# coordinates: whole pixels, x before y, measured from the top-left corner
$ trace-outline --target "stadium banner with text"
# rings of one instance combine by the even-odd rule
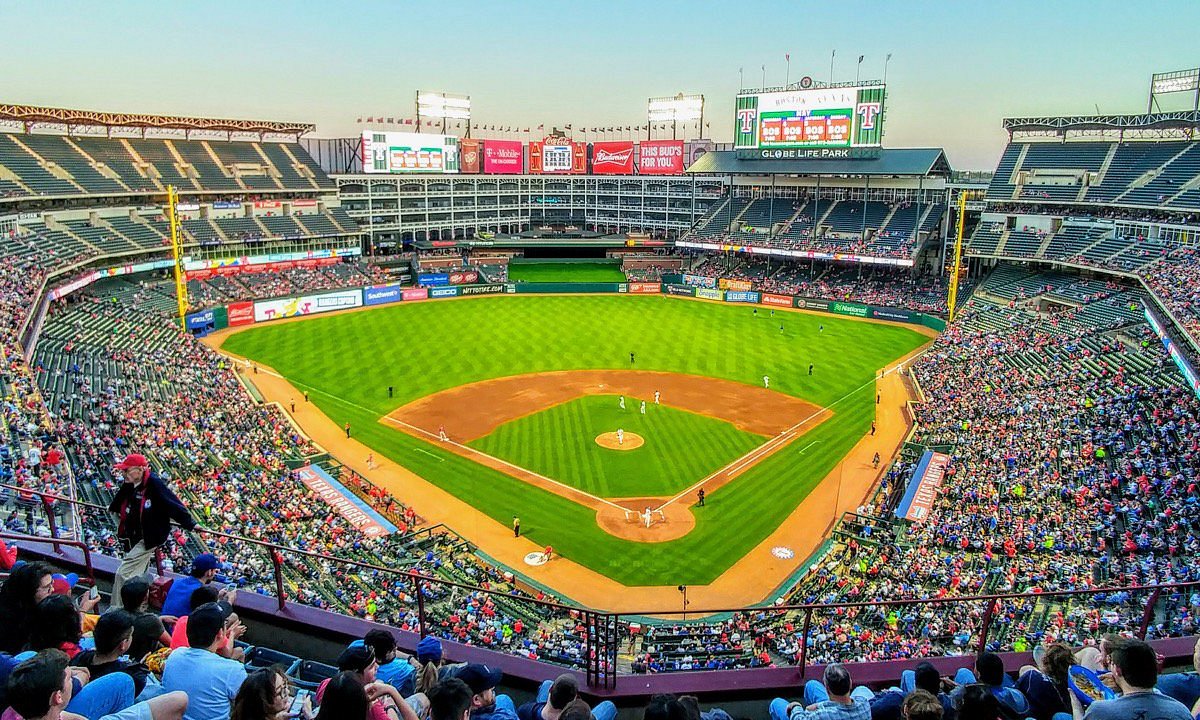
[[[670,295],[676,296],[695,297],[696,293],[696,288],[693,286],[674,283],[669,283],[664,285],[664,293]]]
[[[599,141],[592,143],[592,156],[591,173],[596,174],[613,174],[628,175],[633,174],[634,166],[634,141]]]
[[[740,291],[730,290],[725,293],[725,301],[737,303],[758,303],[760,299],[760,293],[753,291]]]
[[[251,324],[255,322],[253,302],[238,302],[229,304],[227,308],[228,325],[232,327]]]
[[[521,141],[501,140],[483,140],[482,171],[486,174],[522,174],[524,170],[524,145]]]
[[[192,313],[185,316],[186,327],[189,331],[198,336],[202,337],[212,330],[216,329],[216,318],[214,310],[210,309],[209,310]]]
[[[1200,378],[1191,363],[1166,331],[1162,323],[1154,313],[1150,311],[1149,307],[1144,307],[1144,314],[1153,330],[1195,394],[1200,398]]]
[[[429,289],[429,298],[434,298],[457,297],[459,294],[459,288],[456,286],[441,286],[439,287],[434,287]]]
[[[795,301],[796,307],[801,309],[816,310],[829,312],[829,301],[824,300],[796,297]]]
[[[868,306],[856,303],[835,301],[829,303],[828,310],[833,313],[856,317],[864,318],[870,316],[870,307]]]
[[[662,291],[661,283],[645,282],[632,282],[628,284],[628,292],[632,294],[660,294]]]
[[[460,173],[471,174],[476,174],[480,173],[481,167],[481,141],[477,139],[463,138],[459,142],[460,168]]]
[[[718,289],[741,291],[747,291],[752,289],[753,285],[752,281],[746,280],[719,278],[717,284]]]
[[[458,173],[460,168],[458,138],[450,135],[364,130],[362,134],[361,153],[363,172],[391,174],[400,173]]]
[[[145,262],[122,265],[88,272],[70,281],[51,290],[46,296],[51,300],[56,300],[91,284],[101,279],[173,267],[174,263],[171,259]]]
[[[690,240],[680,240],[675,243],[676,247],[684,247],[725,252],[734,252],[759,255],[820,260],[831,260],[900,267],[912,267],[915,262],[909,258],[893,258],[868,256],[849,253],[833,253],[813,251],[791,250],[758,246],[736,245],[701,242]]]
[[[401,291],[402,301],[409,301],[426,300],[428,297],[428,288],[420,287],[422,288],[407,288]]]
[[[557,137],[529,143],[529,174],[583,174],[587,169],[586,146],[582,143],[571,141],[565,138]]]
[[[462,285],[476,283],[479,279],[479,275],[477,271],[471,270],[453,271],[448,274],[448,282],[452,285]]]
[[[841,148],[879,148],[882,143],[885,89],[882,85],[803,89],[774,92],[738,94],[735,103],[735,150],[787,150]]]
[[[640,175],[663,175],[682,174],[684,167],[684,142],[680,140],[649,140],[639,143],[637,168]]]
[[[468,285],[460,288],[460,295],[465,296],[489,294],[496,294],[504,292],[504,284],[482,284],[480,285]]]
[[[184,269],[189,272],[197,270],[240,267],[283,262],[337,258],[362,254],[359,246],[348,248],[326,248],[322,249],[250,256],[230,256],[219,258],[200,260],[185,260]],[[167,259],[165,267],[171,267],[174,263]]]
[[[697,288],[696,290],[695,297],[703,299],[716,300],[722,300],[724,296],[724,292],[723,291],[711,288]]]
[[[419,274],[417,278],[419,286],[436,286],[449,284],[449,276],[445,273],[426,273],[424,274]]]
[[[948,455],[927,450],[922,456],[910,479],[905,493],[895,513],[896,517],[916,522],[922,522],[926,520],[937,498],[937,493],[943,481],[950,459]]]
[[[869,317],[878,319],[910,323],[919,322],[919,320],[914,320],[913,313],[902,309],[870,306],[869,311]]]
[[[282,318],[315,314],[362,306],[363,296],[361,289],[350,290],[254,302],[254,322],[262,322]]]
[[[514,284],[515,292],[523,294],[532,293],[538,294],[553,293],[616,293],[620,292],[621,283],[583,282],[577,283],[555,282],[526,282]]]
[[[369,286],[362,289],[363,295],[363,305],[369,306],[399,302],[402,298],[402,287],[397,283],[390,284]]]
[[[767,293],[763,293],[761,303],[767,305],[790,308],[794,306],[794,299],[792,296]]]
[[[212,205],[213,209],[235,209],[241,207],[241,201],[214,201]],[[298,204],[294,200],[293,205]]]
[[[366,536],[372,538],[388,535],[398,531],[395,526],[319,466],[305,465],[295,471],[301,481],[312,491],[329,505],[347,521]]]
[[[713,277],[689,274],[684,274],[682,277],[683,283],[689,285],[696,287],[709,288],[717,288],[717,279]]]

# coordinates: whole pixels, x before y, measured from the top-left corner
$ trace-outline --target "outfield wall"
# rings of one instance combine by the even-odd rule
[[[666,295],[742,304],[759,305],[769,308],[793,308],[844,316],[891,321],[925,326],[940,332],[946,328],[942,318],[901,308],[875,306],[845,301],[803,297],[749,290],[745,281],[683,275],[667,277],[682,282],[567,283],[563,282],[541,283],[444,284],[431,287],[407,287],[395,283],[237,303],[188,314],[185,322],[189,331],[199,336],[231,326],[265,322],[283,318],[311,315],[337,310],[404,302],[495,294],[617,294]]]

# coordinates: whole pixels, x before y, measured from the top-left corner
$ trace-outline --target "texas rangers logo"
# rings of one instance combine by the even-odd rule
[[[877,102],[860,103],[857,108],[857,113],[862,119],[860,127],[864,130],[874,130],[876,119],[881,112],[882,108],[881,103]]]
[[[737,115],[740,125],[740,133],[754,133],[754,125],[757,113],[756,108],[746,108],[737,111]]]

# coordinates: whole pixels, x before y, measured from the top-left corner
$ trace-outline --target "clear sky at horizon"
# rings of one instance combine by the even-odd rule
[[[886,147],[942,146],[957,169],[993,169],[1006,139],[999,122],[1009,116],[1144,112],[1150,73],[1200,66],[1196,45],[1200,2],[1018,1],[906,2],[707,2],[610,0],[606,2],[337,2],[152,2],[148,0],[0,2],[0,26],[5,28],[5,50],[0,61],[0,101],[85,109],[316,122],[321,137],[354,136],[363,116],[411,117],[417,88],[471,95],[475,122],[500,126],[643,125],[647,97],[702,92],[712,139],[729,142],[740,67],[747,86],[770,85],[783,84],[786,52],[791,54],[791,78],[829,79],[830,53],[836,48],[835,80],[854,80],[858,55],[862,55],[861,78],[881,78],[889,52]],[[1180,95],[1162,109],[1191,107]]]

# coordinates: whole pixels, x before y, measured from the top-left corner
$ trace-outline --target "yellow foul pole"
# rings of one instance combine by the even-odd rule
[[[956,316],[957,294],[961,268],[962,248],[965,220],[966,204],[969,192],[961,191],[959,196],[956,240],[954,250],[954,261],[950,279],[948,297],[948,323],[953,322]]]
[[[188,305],[187,288],[183,265],[182,239],[180,233],[177,211],[178,196],[174,186],[167,187],[167,205],[166,209],[169,222],[176,292],[177,305],[181,331],[186,332],[187,330],[185,317]]]

